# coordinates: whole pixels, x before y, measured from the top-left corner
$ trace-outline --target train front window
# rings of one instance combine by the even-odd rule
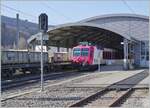
[[[89,48],[82,48],[81,53],[82,56],[88,56],[89,50]]]
[[[81,51],[80,48],[75,48],[73,51],[73,56],[80,56],[81,55]]]

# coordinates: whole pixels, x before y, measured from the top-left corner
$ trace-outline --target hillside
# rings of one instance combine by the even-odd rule
[[[13,48],[13,45],[14,47],[17,40],[17,34],[16,30],[17,30],[16,20],[17,19],[4,16],[1,16],[1,40],[2,48]],[[26,47],[27,45],[27,39],[32,35],[38,33],[38,24],[30,22],[29,22],[26,20],[21,20],[20,18],[19,22],[19,26],[20,30],[19,29],[20,35],[20,42],[25,42],[23,43],[19,43],[21,44],[25,44],[21,47]],[[53,26],[48,26],[51,27]]]

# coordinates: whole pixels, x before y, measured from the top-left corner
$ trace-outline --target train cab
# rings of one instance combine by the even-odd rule
[[[72,61],[75,63],[84,64],[82,65],[87,64],[92,64],[93,58],[94,48],[91,46],[83,46],[81,45],[73,48],[73,52]]]

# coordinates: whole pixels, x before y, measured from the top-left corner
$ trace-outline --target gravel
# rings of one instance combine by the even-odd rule
[[[46,87],[46,89],[42,92],[37,91],[32,93],[20,96],[10,99],[1,102],[2,107],[65,107],[69,106],[74,103],[88,96],[89,96],[94,93],[101,90],[102,88],[82,88],[83,87],[79,88],[71,87],[73,83],[77,83],[80,82],[94,78],[100,77],[104,77],[112,74],[110,73],[105,74],[101,73],[102,74],[90,74],[87,76],[83,78],[84,77],[59,85],[52,86],[50,87]],[[39,84],[34,85],[32,84],[33,85],[18,88],[13,90],[10,91],[2,92],[2,97],[4,96],[8,96],[7,93],[12,94],[12,92],[13,91],[13,93],[18,93],[19,90],[21,92],[26,90],[26,91],[30,90],[28,89],[39,88]],[[64,77],[60,79],[48,80],[46,81],[45,86],[54,83],[64,81],[68,79],[71,79],[84,74],[76,75],[78,76],[74,75],[69,77]],[[84,73],[85,76],[88,73]]]
[[[125,99],[125,102],[121,104],[121,107],[124,107],[131,108],[129,107],[134,108],[132,107],[136,108],[134,107],[145,108],[143,107],[149,108],[146,106],[149,106],[150,108],[149,103],[148,96],[149,90],[145,89],[144,90],[140,89],[142,90],[138,89],[140,90],[135,90],[129,97],[129,99],[128,97],[126,101]]]
[[[80,88],[68,87],[70,84],[70,87],[73,83],[77,83],[80,82],[94,78],[100,77],[104,77],[111,74],[111,73],[109,74],[96,74],[88,75],[84,77],[72,81],[64,84],[50,87],[47,87],[42,93],[37,91],[38,92],[35,92],[17,97],[15,98],[9,99],[5,101],[2,102],[2,106],[7,107],[31,107],[29,106],[36,107],[48,107],[53,106],[57,107],[66,106],[73,104],[75,102],[100,90],[102,88]],[[2,93],[2,97],[6,97],[10,95],[18,93],[22,93],[23,91],[27,91],[34,88],[39,88],[39,84],[33,84],[23,87],[21,87],[10,90],[3,92]],[[46,85],[44,86],[49,85],[53,83],[60,82],[64,80],[71,79],[78,76],[72,75],[74,76],[68,77],[70,78],[64,77],[62,79],[48,80],[44,83]],[[88,73],[84,73],[83,75],[90,74]],[[80,75],[81,77],[81,73]]]
[[[2,97],[7,97],[11,95],[20,93],[30,91],[31,90],[40,88],[40,80],[39,82],[27,84],[20,86],[16,87],[6,90],[2,91],[1,94]],[[67,74],[63,76],[57,75],[59,77],[56,78],[54,78],[48,77],[51,78],[44,81],[44,86],[45,86],[56,83],[63,81],[67,79],[70,79],[81,75],[85,75],[84,74],[80,74],[75,72],[76,73],[70,74],[70,72],[67,76]],[[54,76],[56,76],[55,74]],[[32,81],[31,79],[30,81]]]
[[[85,98],[87,96],[91,95],[91,94],[96,92],[100,90],[100,88],[67,88],[64,86],[56,86],[54,87],[48,88],[43,92],[36,92],[29,94],[21,96],[5,101],[2,102],[2,106],[5,107],[66,107],[81,99]]]
[[[2,98],[5,98],[12,95],[20,93],[29,91],[31,90],[40,88],[40,82],[36,83],[33,83],[17,87],[3,91],[1,93]],[[44,81],[44,86],[48,86],[48,85],[57,83],[63,81],[74,78],[80,76],[89,74],[89,72],[85,72],[81,74],[75,72],[75,73],[70,75],[66,75],[63,77],[53,79]],[[80,82],[94,78],[107,76],[113,74],[111,73],[109,74],[101,74],[97,75],[93,74],[94,75],[89,75],[83,78],[79,78],[78,80],[74,80],[68,83],[69,84],[71,85],[72,83],[76,83]]]
[[[95,99],[90,102],[85,106],[83,107],[97,107],[102,106],[105,107],[103,106],[107,107],[112,104],[115,100],[123,94],[125,93],[125,91],[121,91],[111,90],[112,91],[107,91],[105,94],[97,96]]]

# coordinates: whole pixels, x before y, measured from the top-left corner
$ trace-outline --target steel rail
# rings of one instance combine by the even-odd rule
[[[148,76],[148,72],[145,72],[148,70],[145,70],[141,72],[131,76],[122,80],[112,84],[99,91],[95,93],[93,93],[93,94],[78,101],[69,106],[70,107],[81,107],[85,105],[86,104],[87,104],[98,96],[101,96],[113,89],[115,88],[112,86],[116,86],[116,90],[120,90],[123,89],[123,88],[120,87],[124,85],[120,83],[123,82],[133,78],[134,77],[139,77],[139,75],[142,75],[142,79],[141,77],[140,81],[147,77]],[[124,88],[125,89],[123,90],[128,90],[124,93],[123,94],[123,95],[118,97],[115,101],[107,105],[109,106],[113,106],[117,104],[117,102],[118,102],[124,97],[128,95],[128,93],[129,93],[131,92],[133,87],[139,82],[139,79],[137,83],[136,81],[134,85],[129,84],[129,88]]]
[[[26,78],[26,77],[22,79],[15,81],[10,82],[6,82],[2,83],[1,88],[2,92],[3,91],[7,90],[11,88],[11,89],[15,87],[26,85],[30,84],[37,83],[40,81],[40,76],[32,76],[34,77]],[[54,74],[45,74],[44,77],[44,81],[57,78],[68,76],[73,74],[74,76],[74,73],[79,74],[77,71],[73,71],[71,72],[65,72]]]
[[[150,89],[147,87],[143,87],[141,88],[131,88],[129,89],[123,94],[114,101],[112,101],[114,102],[110,104],[109,107],[116,107],[122,102],[124,101],[122,100],[126,100],[133,92],[134,91],[138,89]]]

